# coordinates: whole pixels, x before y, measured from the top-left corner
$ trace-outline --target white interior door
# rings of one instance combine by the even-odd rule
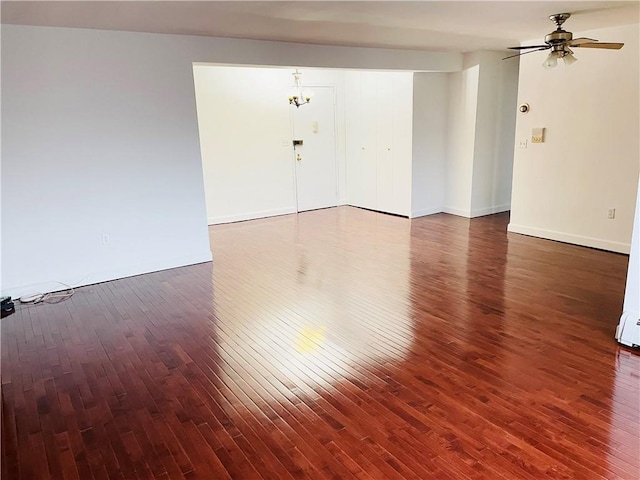
[[[303,141],[303,145],[295,147],[294,155],[297,193],[297,211],[302,211],[337,206],[337,179],[336,156],[334,87],[312,87],[313,97],[310,103],[297,108],[292,106],[294,139]]]
[[[377,171],[378,143],[378,111],[377,107],[378,89],[377,83],[380,72],[362,72],[360,85],[361,91],[361,117],[360,121],[362,126],[361,133],[362,133],[361,160],[362,171],[360,172],[361,180],[363,187],[363,208],[378,210],[377,195],[377,179],[379,175]]]
[[[393,138],[393,81],[391,73],[379,73],[377,77],[377,96],[375,104],[377,108],[376,116],[377,122],[377,154],[376,163],[377,171],[376,210],[385,212],[394,213],[394,170],[392,146]]]

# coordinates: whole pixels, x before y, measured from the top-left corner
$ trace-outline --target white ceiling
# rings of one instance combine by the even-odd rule
[[[580,31],[640,22],[640,1],[451,1],[144,1],[41,1],[2,1],[2,24],[56,26],[238,38],[332,45],[340,45],[459,52],[487,49],[500,50],[527,40],[540,40],[554,28],[548,17],[552,13],[569,12],[573,14],[564,27],[579,37]],[[616,41],[616,38],[603,38],[602,41]]]

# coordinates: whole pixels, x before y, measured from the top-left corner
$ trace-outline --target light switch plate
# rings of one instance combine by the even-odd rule
[[[544,134],[545,128],[534,128],[532,129],[531,142],[534,143],[544,143]]]

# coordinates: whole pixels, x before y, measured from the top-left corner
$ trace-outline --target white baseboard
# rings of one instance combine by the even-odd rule
[[[615,338],[621,343],[631,347],[636,346],[640,346],[640,312],[633,312],[625,311],[622,315],[618,326],[616,330]]]
[[[452,207],[444,207],[443,212],[446,213],[464,217],[469,218],[474,218],[494,214],[505,212],[510,210],[510,204],[502,204],[504,205],[499,205],[482,208],[473,210],[465,209],[460,209]]]
[[[212,225],[257,219],[289,214],[295,213],[298,211],[293,207],[287,207],[287,208],[268,210],[226,216],[214,217],[210,217],[207,219],[208,225]]]
[[[442,211],[445,213],[468,218],[471,218],[471,211],[467,209],[460,209],[452,207],[449,207],[445,206]]]
[[[542,229],[510,223],[506,229],[510,232],[552,240],[583,246],[595,248],[620,253],[629,254],[630,250],[630,244],[568,233]]]
[[[410,218],[417,218],[419,217],[431,215],[444,212],[443,211],[443,207],[437,208],[421,209],[412,211],[410,215]]]
[[[65,290],[67,285],[75,288],[98,283],[134,276],[164,270],[185,266],[208,262],[212,261],[212,255],[210,250],[196,254],[191,254],[182,256],[156,260],[127,266],[111,270],[96,272],[86,272],[84,276],[80,278],[60,278],[59,281],[46,281],[19,286],[4,288],[2,290],[2,295],[8,295],[14,298],[35,293],[44,293]]]
[[[504,204],[502,205],[498,205],[479,209],[471,210],[471,218],[474,218],[482,216],[495,214],[505,212],[510,210],[510,204]]]

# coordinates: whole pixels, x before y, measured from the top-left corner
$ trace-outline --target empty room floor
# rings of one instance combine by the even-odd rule
[[[341,207],[273,218],[209,227],[214,261],[80,288],[65,303],[18,306],[16,313],[2,320],[2,479],[444,479],[635,479],[639,477],[640,354],[617,344],[613,338],[623,301],[628,256],[507,233],[508,213],[470,219],[441,214],[411,220],[349,207]]]

